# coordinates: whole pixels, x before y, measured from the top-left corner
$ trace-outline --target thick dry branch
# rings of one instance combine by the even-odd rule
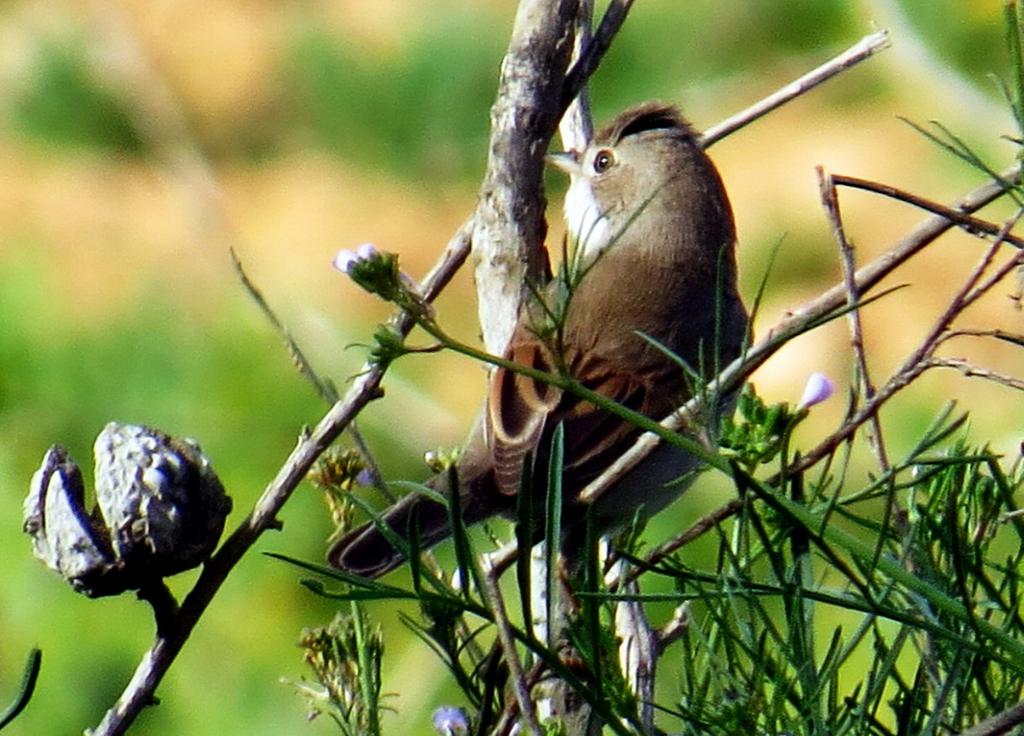
[[[528,292],[527,283],[540,283],[547,269],[543,247],[546,234],[545,201],[542,182],[545,152],[563,113],[560,104],[564,76],[572,48],[572,30],[579,0],[521,0],[518,10],[509,47],[503,60],[496,100],[491,110],[492,129],[487,170],[479,193],[473,237],[479,318],[486,348],[493,354],[503,354],[517,317],[520,304]]]

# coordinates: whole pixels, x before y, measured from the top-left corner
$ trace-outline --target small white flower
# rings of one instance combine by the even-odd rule
[[[814,372],[808,378],[798,405],[798,409],[807,409],[814,405],[822,402],[832,396],[835,390],[835,384],[830,378],[823,374],[818,372]]]
[[[469,733],[470,726],[468,717],[463,709],[450,706],[442,706],[435,710],[432,719],[433,726],[440,736],[464,736]]]

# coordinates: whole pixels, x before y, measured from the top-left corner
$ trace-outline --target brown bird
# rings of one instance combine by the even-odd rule
[[[698,143],[695,132],[672,106],[650,102],[625,110],[600,131],[585,151],[552,155],[551,162],[572,176],[564,207],[569,231],[576,236],[577,248],[568,276],[554,279],[544,292],[544,306],[537,299],[525,304],[507,350],[507,359],[551,373],[566,372],[586,387],[658,421],[692,396],[694,377],[654,343],[670,350],[694,372],[708,378],[738,355],[748,330],[748,317],[736,288],[735,229],[731,208],[719,174]],[[563,535],[579,535],[585,519],[579,493],[635,442],[642,432],[630,423],[574,395],[501,367],[492,375],[484,404],[457,464],[458,506],[467,525],[497,515],[514,516],[526,458],[533,457],[533,488],[545,492],[551,436],[560,423],[564,429],[563,498]],[[595,501],[596,528],[605,534],[658,512],[682,493],[687,483],[673,483],[700,464],[691,454],[664,444]],[[375,524],[365,524],[334,543],[327,557],[333,566],[361,575],[378,577],[405,560]],[[446,506],[414,492],[384,511],[381,519],[399,536],[409,538],[411,522],[417,523],[419,544],[425,549],[451,534]],[[447,477],[437,476],[427,484],[449,494]]]

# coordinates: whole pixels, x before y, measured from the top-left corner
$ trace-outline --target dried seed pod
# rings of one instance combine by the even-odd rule
[[[214,551],[232,503],[198,444],[190,440],[180,440],[148,427],[109,423],[95,442],[97,505],[90,513],[85,510],[81,472],[62,447],[56,446],[48,450],[41,467],[33,477],[30,493],[25,503],[24,529],[33,537],[35,554],[78,590],[92,597],[119,594],[200,564]]]

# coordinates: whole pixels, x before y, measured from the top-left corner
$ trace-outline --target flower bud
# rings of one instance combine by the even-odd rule
[[[109,423],[97,438],[94,448],[96,464],[96,508],[85,511],[84,490],[80,469],[61,446],[51,447],[33,478],[24,509],[24,529],[32,536],[35,555],[65,578],[75,589],[92,597],[120,594],[196,566],[210,556],[222,532],[231,501],[199,446],[192,440],[180,440],[148,427]]]
[[[348,274],[355,263],[359,260],[359,256],[354,251],[343,249],[337,253],[332,261],[334,268],[343,273]]]
[[[466,736],[470,731],[470,725],[468,717],[463,709],[450,706],[442,706],[435,710],[432,717],[432,723],[436,732],[442,736]]]
[[[825,375],[816,371],[808,377],[804,390],[798,405],[798,409],[807,409],[814,405],[822,402],[831,397],[835,390],[835,385],[833,381]]]

